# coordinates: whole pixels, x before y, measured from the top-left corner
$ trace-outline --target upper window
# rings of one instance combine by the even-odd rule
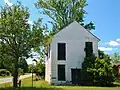
[[[58,60],[66,60],[66,44],[64,43],[58,43]]]
[[[93,53],[93,43],[91,42],[86,42],[85,45],[86,56],[92,53]]]

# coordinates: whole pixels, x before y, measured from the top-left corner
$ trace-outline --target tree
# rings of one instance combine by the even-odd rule
[[[18,62],[19,68],[23,69],[23,73],[27,73],[28,71],[28,65],[26,60],[24,59],[26,58],[21,58]]]
[[[41,10],[42,8],[42,12],[43,14],[48,16],[51,20],[52,21],[48,21],[53,25],[53,30],[52,28],[53,32],[51,33],[55,34],[60,30],[66,26],[73,21],[77,21],[79,23],[87,29],[92,30],[90,29],[95,29],[95,27],[93,23],[94,22],[90,22],[90,23],[85,25],[84,23],[84,19],[86,12],[84,9],[85,6],[87,6],[86,0],[38,0],[35,5],[37,8]]]
[[[97,82],[103,85],[106,84],[104,85],[110,84],[114,81],[113,72],[112,74],[113,70],[113,65],[111,64],[111,60],[109,55],[104,54],[104,58],[100,59],[101,58],[97,58],[95,61],[95,66],[96,72],[95,76],[97,76],[95,78]]]
[[[14,66],[12,62],[14,62],[13,58],[11,57],[13,56],[8,55],[3,52],[2,52],[4,48],[0,45],[0,69],[7,69],[7,70],[11,72],[9,73],[13,73],[13,66]]]
[[[30,73],[34,72],[32,73],[36,73],[36,66],[32,64],[29,64],[28,67],[28,72]]]
[[[43,38],[43,31],[44,27],[42,27],[41,20],[40,20],[37,22],[35,22],[31,30],[31,26],[32,25],[28,24],[29,15],[30,16],[28,8],[27,8],[20,4],[22,3],[17,3],[17,4],[10,7],[9,6],[5,6],[1,8],[0,15],[1,16],[0,21],[0,46],[1,50],[0,51],[1,52],[3,56],[8,56],[12,59],[8,59],[10,63],[11,62],[12,62],[13,68],[13,86],[16,87],[17,87],[18,73],[18,67],[19,69],[18,61],[22,58],[26,58],[30,57],[31,49],[32,48],[37,48],[42,44]]]
[[[91,84],[94,80],[95,76],[95,64],[96,56],[93,54],[89,54],[91,55],[87,55],[85,58],[83,63],[82,64],[82,73],[83,71],[82,75],[83,83],[85,84],[87,84],[83,82],[87,82]],[[92,70],[91,71],[91,69],[92,69]]]
[[[29,71],[33,70],[34,73],[36,73],[36,80],[43,78],[44,78],[45,74],[45,64],[44,53],[41,53],[39,57],[38,58],[37,56],[38,60],[34,60],[36,59],[32,60],[36,62],[36,65],[29,65]],[[33,69],[30,68],[33,67]]]
[[[103,51],[99,50],[98,51],[98,57],[101,59],[103,59],[105,54],[104,53]]]
[[[118,53],[114,53],[111,57],[112,61],[112,65],[113,63],[114,65],[119,62],[120,58],[120,54]]]
[[[22,68],[18,68],[18,73],[19,77],[20,75],[24,75],[24,72]]]
[[[45,63],[44,58],[45,57],[42,56],[38,57],[38,59],[39,60],[36,65],[36,74],[38,77],[43,76],[45,76]]]
[[[100,84],[105,85],[110,83],[113,82],[113,78],[114,79],[112,75],[114,74],[112,74],[113,68],[113,67],[111,63],[111,59],[110,59],[109,55],[104,54],[102,51],[100,51],[99,50],[99,54],[100,56],[100,52],[102,52],[101,53],[103,57],[104,58],[97,57],[93,54],[89,55],[90,56],[85,57],[85,59],[82,65],[83,71],[87,72],[89,76],[92,76],[90,80],[95,83],[95,82],[99,82],[97,83]],[[87,76],[85,76],[86,78],[87,80]]]

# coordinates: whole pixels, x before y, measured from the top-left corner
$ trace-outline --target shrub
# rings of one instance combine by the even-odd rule
[[[110,62],[111,60],[108,55],[104,54],[102,58],[97,57],[97,59],[94,54],[89,54],[91,55],[86,56],[84,61],[82,65],[82,68],[84,72],[82,76],[83,76],[84,80],[83,80],[86,85],[86,82],[90,84],[96,85],[99,86],[97,85],[103,86],[107,86],[111,84],[112,82],[113,84],[114,78],[112,73],[113,69],[112,64]]]
[[[10,72],[6,69],[0,69],[0,76],[10,76]]]
[[[92,85],[93,81],[93,75],[92,75],[89,73],[83,70],[81,70],[81,79],[80,84],[83,85],[88,85],[86,86],[91,85]]]

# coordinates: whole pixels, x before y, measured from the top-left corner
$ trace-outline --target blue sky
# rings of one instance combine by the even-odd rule
[[[120,52],[120,22],[119,24],[120,20],[120,0],[87,0],[88,6],[85,8],[88,14],[85,17],[85,22],[88,23],[88,22],[93,21],[95,23],[96,29],[93,31],[92,32],[102,40],[99,43],[99,49],[103,50],[104,52],[105,50],[105,53],[111,54],[115,52]],[[38,11],[35,7],[34,4],[37,0],[18,0],[19,1],[21,1],[23,5],[28,7],[30,11],[30,12],[31,15],[29,20],[32,24],[32,21],[37,20],[40,15]],[[6,1],[9,4],[8,0],[0,0],[0,6],[4,5]],[[48,21],[49,19],[48,17],[44,16],[42,16],[42,17],[44,21],[44,23]],[[13,2],[14,5],[17,1],[17,0],[11,0],[10,6]]]
[[[119,25],[120,23],[119,24],[120,18],[120,9],[119,11],[120,5],[119,6],[120,0],[87,0],[88,2],[88,7],[87,5],[86,10],[88,13],[86,16],[86,22],[88,21],[92,21],[94,22],[96,26],[96,30],[94,31],[95,35],[97,35],[101,40],[101,42],[99,44],[99,48],[105,51],[106,53],[111,54],[115,52],[119,52],[120,50],[120,33],[119,29],[120,29]]]

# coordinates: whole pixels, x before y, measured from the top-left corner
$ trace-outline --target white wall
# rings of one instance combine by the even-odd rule
[[[81,26],[76,22],[73,23],[61,31],[56,35],[55,36],[52,41],[51,46],[52,51],[51,52],[51,80],[53,83],[57,83],[57,84],[61,82],[59,81],[58,83],[57,66],[59,64],[65,64],[66,72],[66,81],[71,81],[71,68],[77,68],[81,69],[82,67],[82,62],[84,61],[85,53],[84,49],[85,47],[85,42],[90,41],[88,42],[93,42],[93,51],[97,56],[98,48],[98,41],[100,41],[96,38]],[[58,61],[57,58],[57,43],[66,43],[66,61]],[[56,79],[52,79],[52,77],[56,77]]]
[[[51,82],[51,51],[53,50],[50,50],[50,57],[49,59],[46,55],[45,62],[45,80],[48,81],[49,85]]]

